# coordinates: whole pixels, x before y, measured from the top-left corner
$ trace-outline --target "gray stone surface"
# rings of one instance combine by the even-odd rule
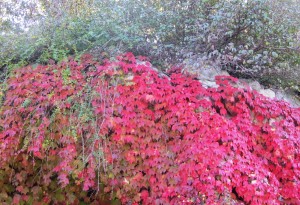
[[[202,84],[203,87],[208,88],[217,88],[218,86],[215,81],[203,80],[199,80]]]
[[[258,81],[253,81],[249,83],[249,85],[253,90],[257,90],[258,91],[262,89],[262,87]]]
[[[270,89],[260,89],[262,90],[258,90],[258,92],[266,97],[273,99],[276,97],[274,96],[276,96],[274,91]]]
[[[278,100],[282,100],[287,102],[293,107],[300,107],[300,100],[290,91],[277,90],[275,91],[276,95],[276,99]]]
[[[189,59],[184,62],[185,67],[184,71],[186,71],[197,75],[199,80],[205,88],[214,88],[218,87],[215,81],[215,77],[219,75],[229,75],[227,71],[222,71],[216,64],[200,59]],[[288,91],[280,90],[273,88],[265,89],[258,81],[246,79],[239,79],[237,86],[242,88],[249,87],[253,90],[255,90],[266,97],[273,99],[286,101],[293,107],[300,107],[300,100],[293,93]]]

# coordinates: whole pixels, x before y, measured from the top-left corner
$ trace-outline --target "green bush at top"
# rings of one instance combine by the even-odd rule
[[[299,7],[295,0],[289,0],[278,2],[271,0],[231,0],[227,1],[213,0],[181,0],[177,1],[165,0],[151,0],[147,1],[131,0],[74,0],[63,3],[56,1],[39,0],[40,9],[36,9],[34,18],[28,18],[31,23],[26,30],[9,30],[1,33],[0,40],[1,45],[0,67],[6,66],[10,67],[24,65],[34,62],[47,63],[49,59],[60,61],[70,55],[80,56],[84,52],[92,50],[100,52],[109,48],[113,51],[132,51],[137,54],[150,56],[153,62],[161,63],[162,62],[177,63],[192,55],[199,55],[216,62],[225,69],[238,76],[255,77],[263,80],[266,75],[272,74],[276,79],[280,77],[282,71],[299,63],[299,46],[297,42],[297,31],[299,34]],[[287,72],[299,72],[295,69]]]

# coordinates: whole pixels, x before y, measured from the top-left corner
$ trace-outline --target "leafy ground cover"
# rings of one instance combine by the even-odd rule
[[[237,79],[225,75],[215,78],[220,87],[206,89],[190,74],[182,74],[178,68],[170,69],[168,75],[163,75],[152,69],[151,64],[135,57],[130,53],[119,57],[114,61],[96,62],[91,55],[84,55],[79,62],[70,59],[59,64],[40,65],[34,68],[29,66],[15,71],[7,81],[8,86],[0,112],[0,200],[1,204],[100,204],[106,199],[118,199],[111,203],[134,204],[300,204],[300,157],[299,153],[300,139],[300,109],[291,108],[287,103],[268,99],[249,88],[241,88],[237,86]]]

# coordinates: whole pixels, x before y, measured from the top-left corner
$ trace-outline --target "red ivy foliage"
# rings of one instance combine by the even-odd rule
[[[137,60],[130,52],[113,62],[98,62],[88,55],[84,56],[79,64],[70,58],[68,62],[35,67],[26,67],[15,71],[9,79],[5,99],[0,111],[0,187],[0,204],[49,204],[78,204],[82,202],[100,204],[104,195],[119,199],[124,204],[300,204],[300,109],[291,108],[287,103],[268,99],[249,88],[238,88],[236,78],[220,76],[215,79],[220,87],[206,89],[192,76],[178,72],[171,73],[169,77],[161,74],[152,69],[150,63]]]

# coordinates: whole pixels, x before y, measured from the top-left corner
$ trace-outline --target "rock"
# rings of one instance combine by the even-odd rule
[[[201,68],[203,69],[199,69],[199,71],[198,78],[200,79],[211,80],[211,81],[215,80],[215,76],[218,76],[219,74],[219,73],[216,69],[212,68]]]
[[[220,71],[219,75],[226,76],[230,76],[228,72],[226,71],[222,71],[224,70]]]
[[[218,86],[215,81],[203,80],[200,79],[199,81],[201,82],[203,87],[208,88],[217,88]]]
[[[202,80],[214,81],[215,80],[215,76],[222,75],[229,75],[226,71],[222,71],[220,67],[215,62],[208,60],[207,60],[205,56],[197,55],[193,57],[185,60],[183,63],[184,67],[184,71],[186,71],[192,74],[198,75],[197,76],[198,78]]]
[[[270,89],[260,89],[262,90],[258,90],[258,92],[266,97],[268,97],[272,99],[276,98],[274,97],[276,96],[274,91]]]
[[[226,76],[230,76],[227,72],[222,70],[218,63],[213,62],[208,60],[204,57],[199,56],[195,56],[188,59],[185,59],[183,63],[184,65],[184,71],[197,75],[197,77],[202,84],[206,88],[217,88],[218,86],[215,81],[215,77],[221,75]],[[287,102],[293,107],[300,107],[300,99],[297,98],[293,92],[278,90],[274,88],[270,89],[264,89],[264,86],[257,81],[249,79],[239,79],[239,81],[236,85],[241,88],[249,88],[249,87],[253,90],[255,90],[266,97],[277,100],[282,100]],[[295,77],[299,80],[298,76]]]
[[[283,92],[285,91],[279,90],[278,90],[274,93],[276,93],[276,99],[279,100],[285,100],[285,95],[287,94]]]
[[[257,90],[258,91],[262,89],[262,87],[258,81],[253,81],[249,83],[249,85],[253,90]]]
[[[169,76],[168,76],[160,70],[155,67],[150,63],[146,61],[137,60],[136,63],[139,65],[150,66],[152,70],[153,70],[158,73],[159,77],[165,77],[169,79],[170,79]]]
[[[288,102],[291,106],[295,108],[300,107],[300,99],[298,99],[296,98],[294,93],[292,91],[288,91],[278,90],[276,92],[276,99],[278,100],[282,100]]]

